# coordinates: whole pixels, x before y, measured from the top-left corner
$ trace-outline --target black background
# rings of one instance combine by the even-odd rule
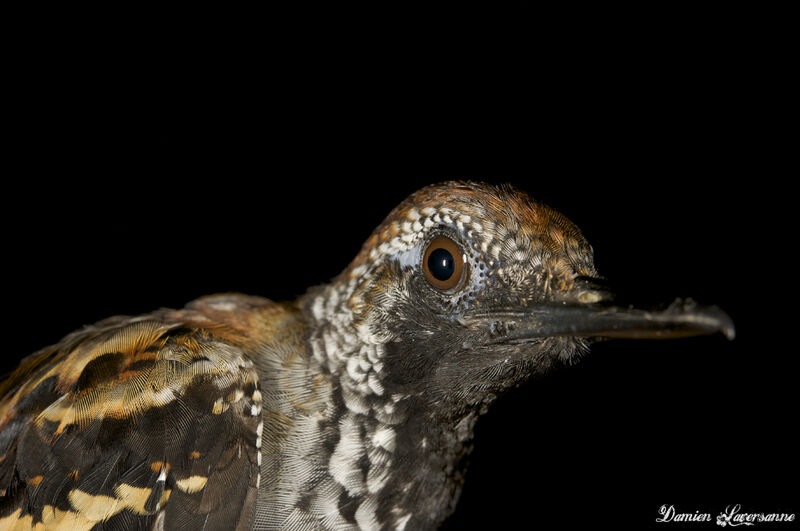
[[[661,504],[674,504],[679,511],[718,513],[734,502],[751,512],[797,511],[796,350],[787,339],[793,335],[793,207],[781,159],[789,148],[783,127],[790,123],[780,14],[710,9],[588,10],[573,7],[558,13],[522,2],[492,7],[447,3],[436,8],[323,10],[306,4],[293,12],[108,14],[95,23],[71,25],[25,17],[7,76],[7,160],[3,198],[5,305],[4,368],[75,329],[109,315],[143,313],[162,306],[179,307],[199,295],[236,290],[284,301],[340,273],[389,210],[419,186],[455,177],[511,183],[572,218],[593,245],[599,271],[626,296],[649,302],[670,302],[676,295],[723,307],[735,321],[738,335],[732,343],[719,336],[664,342],[608,342],[596,345],[582,362],[504,396],[478,425],[472,462],[459,506],[446,528],[680,527],[654,522]]]

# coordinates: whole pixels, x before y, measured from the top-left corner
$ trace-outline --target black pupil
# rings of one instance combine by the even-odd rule
[[[443,248],[439,248],[430,253],[428,259],[428,268],[434,278],[441,281],[445,281],[452,277],[455,269],[454,259],[451,253]]]

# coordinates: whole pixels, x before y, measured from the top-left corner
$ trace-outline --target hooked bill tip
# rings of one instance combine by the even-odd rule
[[[734,340],[736,336],[735,328],[732,320],[728,316],[728,322],[723,325],[720,330],[725,336],[730,341]]]
[[[668,314],[672,312],[685,314],[690,321],[712,332],[720,332],[729,340],[734,340],[736,335],[735,328],[732,318],[725,312],[716,306],[699,307],[693,299],[676,299],[664,313]]]

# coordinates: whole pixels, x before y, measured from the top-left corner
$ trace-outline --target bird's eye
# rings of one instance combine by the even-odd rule
[[[439,237],[431,241],[424,254],[422,265],[427,280],[434,287],[441,290],[446,290],[455,287],[461,279],[464,266],[464,260],[459,246],[449,238]]]

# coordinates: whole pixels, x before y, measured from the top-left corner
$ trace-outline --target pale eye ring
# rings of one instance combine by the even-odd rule
[[[423,256],[422,267],[427,281],[435,288],[441,290],[448,290],[458,285],[463,275],[464,263],[464,258],[460,248],[454,241],[446,237],[437,237],[430,242]]]

